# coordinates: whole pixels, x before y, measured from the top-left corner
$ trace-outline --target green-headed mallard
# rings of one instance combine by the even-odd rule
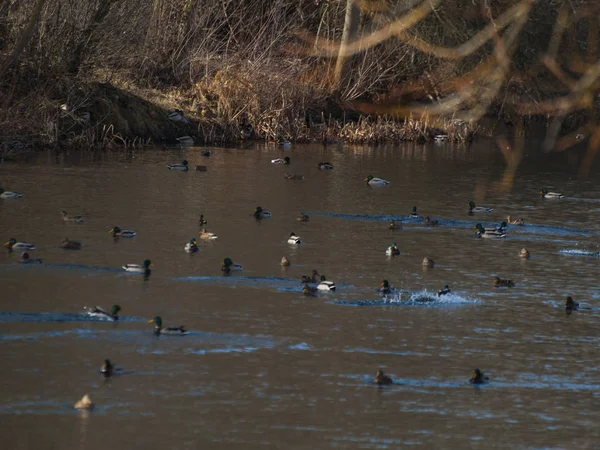
[[[492,233],[498,232],[499,233],[504,233],[505,229],[508,225],[507,222],[503,221],[498,227],[494,226],[490,227],[483,227],[481,223],[476,224],[474,227],[477,231],[481,231],[481,229],[485,230],[485,232]]]
[[[187,160],[183,160],[180,164],[170,164],[166,167],[171,170],[187,171],[189,169],[188,166],[188,162]]]
[[[258,220],[265,219],[273,217],[272,216],[271,212],[265,210],[264,211],[262,207],[258,206],[253,214],[254,218]]]
[[[135,273],[142,273],[147,276],[151,273],[150,267],[154,267],[149,259],[146,259],[141,265],[139,264],[126,264],[122,266],[123,269],[128,272]]]
[[[2,188],[0,188],[0,198],[3,199],[12,199],[21,198],[22,196],[22,194],[14,192],[8,191],[6,191]]]
[[[127,238],[132,238],[136,236],[136,232],[132,230],[121,230],[117,225],[110,230],[109,229],[109,233],[113,235],[114,238],[120,237]]]
[[[199,246],[198,248],[197,242],[195,238],[191,238],[188,243],[185,244],[184,249],[186,252],[190,253],[194,253],[199,251]]]
[[[198,222],[198,225],[201,226],[207,225],[207,220],[205,219],[203,214],[202,213]]]
[[[121,310],[121,306],[114,304],[111,309],[110,313],[98,306],[92,307],[83,307],[89,317],[101,319],[106,320],[115,321],[119,320],[118,314]]]
[[[388,280],[383,280],[380,286],[379,291],[382,295],[387,295],[391,294],[396,290],[393,286],[389,284]]]
[[[507,235],[504,232],[496,230],[491,231],[493,230],[488,231],[482,227],[481,223],[476,225],[477,233],[477,237],[481,238],[492,239],[496,239],[503,238]]]
[[[81,249],[83,248],[83,244],[79,241],[73,240],[68,239],[70,238],[65,238],[61,243],[60,247],[64,249]]]
[[[113,373],[114,369],[114,367],[112,363],[111,363],[109,359],[105,359],[104,363],[102,365],[100,370],[104,377],[107,378],[111,377]]]
[[[221,270],[226,274],[228,274],[234,271],[239,271],[243,270],[243,266],[239,264],[233,263],[233,261],[228,257],[226,258],[225,258],[222,264]]]
[[[472,384],[483,384],[488,381],[489,381],[489,377],[484,375],[479,369],[475,369],[469,381]]]
[[[386,375],[385,375],[382,369],[378,369],[378,370],[375,377],[374,382],[379,385],[388,385],[393,384],[392,378]]]
[[[386,255],[391,256],[393,256],[400,255],[400,251],[396,243],[391,243],[393,244],[386,249]]]
[[[271,163],[275,164],[279,164],[290,165],[290,157],[287,156],[283,158],[279,158],[273,159],[272,158]]]
[[[551,199],[559,199],[564,197],[565,196],[561,193],[555,192],[550,192],[545,188],[543,188],[540,193],[542,198]]]
[[[413,206],[412,212],[409,217],[412,218],[418,218],[420,217],[417,212],[417,207],[415,206]]]
[[[151,320],[147,323],[155,323],[154,334],[159,335],[176,335],[180,336],[188,334],[188,332],[183,325],[175,327],[162,327],[162,320],[160,316],[156,316]]]
[[[318,165],[319,169],[324,170],[331,170],[335,167],[333,165],[328,162],[319,162]]]
[[[524,219],[522,218],[512,219],[511,215],[507,216],[506,221],[509,225],[524,225],[525,223]]]
[[[439,225],[439,220],[431,220],[429,216],[425,216],[424,221],[424,225],[427,226],[435,226]]]
[[[218,238],[218,236],[213,233],[209,232],[208,232],[206,228],[204,228],[198,233],[201,240],[213,240]]]
[[[493,209],[488,207],[480,206],[476,206],[474,202],[470,201],[468,204],[469,208],[468,212],[469,214],[478,213],[488,213],[492,211]]]
[[[423,266],[429,268],[433,268],[435,264],[435,262],[433,259],[426,256],[423,260],[422,263]]]
[[[494,279],[494,287],[513,287],[516,285],[515,284],[512,280],[508,280],[502,279],[496,276]]]
[[[42,259],[36,258],[31,258],[29,254],[30,253],[24,252],[20,254],[19,263],[22,264],[40,264],[43,262]]]
[[[308,215],[303,212],[301,212],[296,216],[296,220],[300,222],[308,222],[310,219]]]
[[[448,285],[445,285],[442,289],[437,292],[437,296],[440,297],[444,295],[450,294],[451,292],[451,291]]]
[[[564,305],[565,311],[574,311],[578,310],[579,307],[579,303],[575,302],[572,298],[573,297],[568,296],[565,300]]]
[[[303,275],[301,277],[301,282],[304,283],[316,283],[319,279],[320,275],[316,269],[313,269],[312,274],[311,276]]]
[[[69,222],[80,223],[84,222],[84,218],[81,216],[69,216],[65,210],[61,210],[61,217],[64,222]]]
[[[94,404],[89,395],[85,394],[79,401],[74,404],[74,408],[76,409],[83,410],[91,410],[94,408]]]
[[[318,289],[315,287],[308,286],[307,284],[304,284],[302,288],[302,293],[307,296],[316,296],[318,292]]]
[[[35,245],[30,243],[17,241],[15,238],[11,238],[3,245],[10,251],[8,252],[15,250],[27,250],[31,251],[36,249]]]
[[[335,291],[336,287],[335,283],[331,281],[327,281],[325,275],[321,275],[320,279],[320,283],[316,286],[318,290],[327,291]]]
[[[522,248],[519,253],[519,257],[525,259],[529,259],[530,257],[530,253],[526,248]]]
[[[291,265],[291,264],[290,260],[286,257],[284,256],[281,258],[280,265],[286,267]]]
[[[296,233],[292,232],[289,237],[287,241],[288,244],[294,245],[298,245],[302,243],[302,241],[300,237],[294,234]]]
[[[364,180],[369,186],[385,186],[390,184],[390,182],[386,180],[379,178],[373,177],[372,175],[368,175]]]

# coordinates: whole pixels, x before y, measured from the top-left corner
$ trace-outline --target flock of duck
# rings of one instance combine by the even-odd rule
[[[335,291],[336,284],[314,269],[311,275],[302,275],[301,279],[303,295],[314,296],[320,291]],[[506,230],[509,225],[524,225],[524,219],[513,219],[509,216],[497,227],[484,227],[480,222],[475,225],[476,235],[481,238],[490,239],[503,239],[506,235]],[[22,251],[19,260],[20,264],[40,264],[43,260],[29,256],[29,252],[34,250],[36,245],[11,238],[4,244],[8,251]],[[109,312],[99,306],[83,308],[89,317],[103,320],[118,321],[121,309],[120,305],[113,305]],[[147,323],[154,323],[154,335],[185,335],[189,333],[183,325],[164,327],[161,316],[156,316]],[[142,264],[123,264],[122,269],[127,272],[143,274],[145,278],[150,277],[152,264],[147,258]],[[116,226],[108,231],[115,240],[121,238],[134,238],[137,232]],[[243,266],[226,257],[222,263],[221,269],[224,275],[243,270]],[[198,223],[202,230],[198,234],[200,239],[207,240],[217,239],[216,235],[206,230],[207,221],[202,214]],[[471,215],[491,212],[492,208],[477,205],[471,200],[467,214]],[[370,186],[377,187],[390,185],[389,181],[369,175],[363,180]],[[469,381],[473,384],[482,384],[490,380],[479,369],[475,369]],[[105,378],[112,376],[116,370],[110,360],[106,359],[99,370]],[[72,250],[83,249],[83,243],[66,238],[60,244],[61,248]],[[374,382],[380,386],[394,383],[380,368],[375,375]],[[63,222],[82,223],[86,220],[81,216],[70,216],[64,209],[60,214]],[[395,289],[387,280],[383,280],[379,288],[379,294],[386,296],[394,293]],[[257,206],[253,214],[257,221],[273,217],[271,212]],[[89,396],[86,395],[74,405],[78,409],[90,409],[94,406]],[[192,238],[184,246],[184,252],[196,253],[199,249],[196,238]],[[0,199],[17,199],[23,196],[19,193],[7,191],[0,187]],[[184,159],[181,163],[167,165],[169,170],[189,171],[188,162]],[[513,287],[515,282],[495,277],[493,283],[494,287]],[[563,198],[562,193],[550,192],[545,188],[540,191],[542,198],[553,199]],[[571,297],[567,297],[564,304],[566,312],[577,310],[579,305]],[[396,243],[392,243],[386,250],[386,255],[393,257],[401,253]],[[289,245],[301,245],[302,239],[292,232],[287,241]],[[440,222],[427,216],[422,219],[424,226],[437,226]],[[273,164],[290,165],[290,156],[271,160]],[[300,212],[295,219],[300,222],[307,222],[311,219],[306,213]],[[319,162],[318,167],[323,170],[331,170],[335,167],[328,162]],[[449,286],[446,285],[436,293],[439,298],[451,292]],[[422,264],[427,267],[433,267],[435,263],[431,258],[425,257]],[[523,247],[518,256],[526,259],[530,257],[529,251]],[[388,227],[392,230],[400,229],[402,225],[392,220]],[[409,217],[421,219],[415,205]],[[290,175],[286,173],[285,178],[299,180],[305,178],[301,175]],[[284,256],[281,260],[281,266],[290,266],[290,260]],[[207,158],[211,155],[211,150],[205,149],[201,154]],[[206,166],[196,166],[196,170],[202,171],[206,170]]]

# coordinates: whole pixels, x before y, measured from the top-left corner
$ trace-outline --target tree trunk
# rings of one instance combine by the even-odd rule
[[[334,81],[336,89],[339,88],[343,80],[344,71],[351,57],[344,54],[348,44],[356,39],[358,32],[360,16],[360,9],[358,5],[358,0],[347,0],[344,28],[334,74]]]

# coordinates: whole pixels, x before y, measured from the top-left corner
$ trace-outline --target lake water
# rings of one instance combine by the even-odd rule
[[[0,236],[35,243],[42,265],[18,265],[19,252],[0,252],[0,343],[4,377],[0,387],[0,432],[5,448],[23,449],[190,448],[397,448],[411,445],[426,448],[591,448],[600,446],[600,392],[598,253],[600,206],[599,168],[595,166],[586,180],[577,177],[580,154],[540,155],[533,141],[512,186],[501,185],[505,162],[491,140],[469,146],[334,147],[308,146],[257,146],[247,149],[214,149],[211,158],[201,157],[200,149],[152,150],[124,153],[55,155],[42,153],[25,162],[0,164],[0,186],[24,194],[20,200],[0,200]],[[525,218],[526,226],[510,226],[502,241],[477,239],[472,226],[497,224],[508,215]],[[337,291],[305,298],[299,278],[315,269],[337,283]],[[200,251],[192,256],[183,251],[184,244],[197,234],[199,214],[204,214],[217,241],[199,241]],[[122,320],[116,323],[88,320],[82,306],[108,307],[120,304]],[[185,337],[154,336],[148,320],[159,314],[167,326],[184,324],[191,332]],[[150,278],[123,273],[121,265],[151,259],[154,265]],[[207,172],[169,172],[165,165],[183,160],[207,166]],[[97,405],[89,415],[74,410],[72,404],[87,392]],[[403,293],[384,302],[376,289],[385,278]],[[106,357],[119,366],[121,374],[104,381],[98,369]],[[421,220],[408,218],[413,206],[441,223],[436,227],[424,227]],[[114,241],[107,231],[114,226],[137,231],[136,238]],[[447,284],[454,294],[433,302],[415,302]],[[379,366],[394,379],[394,385],[378,388],[372,380]],[[467,381],[476,367],[491,377],[488,384],[475,388]],[[227,278],[219,269],[225,256],[245,267]],[[64,237],[83,241],[84,249],[72,252],[58,247]],[[582,309],[567,316],[561,305],[568,294],[581,304]],[[490,214],[468,216],[468,201],[494,208]],[[388,187],[370,188],[363,180],[369,174],[392,181]],[[62,210],[87,217],[84,224],[62,223]],[[560,201],[539,198],[542,186],[566,194]],[[258,205],[274,213],[270,220],[255,221],[251,214]],[[514,280],[515,288],[493,288],[493,276]],[[271,159],[290,155],[291,166],[272,165]],[[384,252],[395,241],[402,255],[390,258]],[[295,248],[286,242],[292,231],[304,241]],[[424,255],[436,260],[433,270],[421,266]],[[403,230],[388,230],[391,217],[402,223]],[[304,181],[284,179],[285,172],[305,175]],[[316,165],[328,160],[336,169],[322,172]],[[308,224],[294,220],[300,210],[310,215]],[[521,247],[529,248],[531,260],[518,258]],[[282,255],[292,260],[289,268],[279,266]]]

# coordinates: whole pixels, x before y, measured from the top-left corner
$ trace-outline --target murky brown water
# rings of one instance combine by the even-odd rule
[[[503,191],[498,184],[505,164],[491,141],[465,148],[442,145],[371,149],[297,146],[285,152],[274,146],[249,149],[215,149],[212,158],[203,158],[197,150],[154,151],[59,158],[43,154],[27,163],[0,165],[0,186],[23,193],[21,200],[0,200],[0,237],[34,242],[45,265],[18,265],[18,253],[0,253],[0,335],[3,377],[0,387],[0,432],[5,448],[191,448],[396,448],[412,445],[428,448],[592,448],[600,444],[598,394],[600,387],[597,321],[599,316],[598,257],[581,254],[598,251],[600,192],[597,167],[587,180],[579,180],[573,155],[527,156],[510,191]],[[472,228],[475,223],[496,224],[508,214],[526,219],[528,226],[509,228],[504,242],[475,239]],[[338,284],[338,292],[303,297],[299,277],[315,268]],[[215,242],[200,242],[200,253],[187,255],[182,246],[197,233],[199,214],[206,215],[209,230],[219,235]],[[109,307],[117,302],[122,309],[119,323],[91,321],[82,315],[84,305]],[[159,314],[167,325],[185,324],[192,332],[185,337],[154,336],[147,320]],[[396,303],[384,304],[375,290],[383,278],[406,291]],[[118,270],[124,263],[140,263],[148,257],[156,266],[148,280]],[[441,302],[421,304],[414,299],[439,289],[447,283],[455,294]],[[183,159],[208,166],[207,172],[173,172],[165,165]],[[89,416],[76,412],[71,406],[86,392],[98,405]],[[414,206],[442,223],[429,229],[408,216]],[[138,231],[136,239],[113,241],[107,231],[114,225]],[[219,265],[225,256],[244,265],[244,271],[224,278]],[[489,374],[492,382],[476,389],[467,382],[475,366]],[[105,357],[122,369],[122,374],[105,381],[98,370]],[[393,376],[396,384],[380,389],[371,382],[378,366]],[[467,216],[468,200],[495,208],[490,215]],[[566,316],[561,303],[567,294],[581,302],[582,310]],[[368,173],[392,181],[386,188],[373,189],[362,181]],[[84,242],[82,251],[65,251],[57,247],[64,236]],[[540,200],[538,193],[543,186],[566,193],[564,200]],[[85,224],[64,224],[59,210],[87,217]],[[515,280],[515,289],[493,289],[494,275]],[[273,218],[257,223],[251,215],[257,205],[273,212]],[[293,161],[290,167],[272,165],[269,160],[288,154]],[[297,249],[285,243],[292,230],[305,241]],[[402,255],[389,259],[384,252],[395,241]],[[435,269],[424,270],[420,262],[426,254],[436,261]],[[403,223],[403,230],[390,231],[387,224],[392,216]],[[304,174],[304,181],[284,180],[284,172]],[[525,245],[533,255],[527,262],[516,256]],[[307,224],[294,220],[300,210],[312,216]],[[282,269],[278,262],[284,254],[292,260],[291,268]],[[335,164],[334,171],[319,171],[320,160]]]

